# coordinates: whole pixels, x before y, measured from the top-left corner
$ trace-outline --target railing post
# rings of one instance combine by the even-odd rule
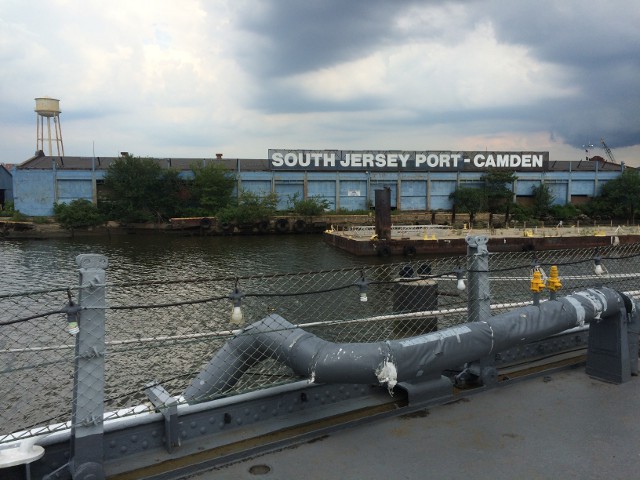
[[[485,320],[491,317],[489,273],[489,253],[487,247],[488,238],[485,236],[466,236],[467,246],[468,292],[468,321],[475,322]]]
[[[71,447],[69,463],[43,478],[45,479],[64,478],[100,480],[105,478],[103,462],[103,435],[105,348],[106,269],[109,263],[105,256],[96,254],[81,254],[76,257],[76,262],[79,268],[79,305],[78,332],[76,336],[71,435]]]
[[[466,236],[467,246],[468,294],[468,322],[485,322],[491,318],[491,306],[489,272],[489,254],[487,246],[488,236]],[[466,365],[465,369],[456,377],[456,383],[461,385],[468,383],[479,383],[483,385],[489,385],[497,382],[497,371],[495,367],[495,359],[492,355]]]
[[[103,461],[103,439],[105,335],[106,279],[107,258],[103,255],[91,254],[80,254],[76,259],[79,270],[80,291],[79,295],[80,313],[79,331],[76,343],[73,410],[72,417],[72,446],[70,464],[73,479],[86,476],[97,479],[104,478]]]

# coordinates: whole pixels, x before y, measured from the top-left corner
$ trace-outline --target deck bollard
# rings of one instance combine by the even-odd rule
[[[400,273],[400,278],[396,279],[393,291],[394,312],[401,313],[421,312],[437,310],[438,306],[438,283],[426,275],[415,276],[412,268],[405,267]],[[438,330],[438,321],[436,316],[415,317],[410,320],[398,320],[393,322],[394,335],[398,338],[420,335]]]

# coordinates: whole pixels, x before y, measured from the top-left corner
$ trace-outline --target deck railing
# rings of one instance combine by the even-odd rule
[[[532,272],[538,271],[544,281],[553,265],[558,267],[562,288],[559,294],[601,285],[636,295],[640,290],[640,244],[591,249],[489,254],[489,284],[469,285],[478,266],[472,256],[437,258],[412,257],[409,261],[289,274],[219,278],[201,277],[130,283],[110,282],[108,260],[100,255],[78,256],[79,284],[66,287],[38,288],[25,293],[0,295],[0,443],[68,428],[72,418],[88,430],[106,418],[156,410],[147,393],[157,384],[178,404],[186,387],[214,354],[244,326],[276,312],[292,324],[331,342],[372,342],[409,337],[466,322],[475,309],[483,314],[502,312],[549,297],[546,289],[534,296],[531,289]],[[257,362],[247,359],[253,365],[225,396],[248,392],[300,380],[291,370],[272,360]],[[242,319],[231,316],[234,308],[242,313]],[[465,290],[458,289],[460,279],[467,283]]]

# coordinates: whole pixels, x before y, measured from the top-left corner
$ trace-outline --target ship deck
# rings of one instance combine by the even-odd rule
[[[636,478],[640,462],[640,430],[637,417],[637,407],[640,394],[640,379],[636,377],[624,384],[616,385],[589,378],[581,367],[561,370],[462,397],[451,403],[386,418],[324,434],[291,446],[185,477],[193,479],[240,480],[305,478],[310,479],[458,479],[619,479]]]

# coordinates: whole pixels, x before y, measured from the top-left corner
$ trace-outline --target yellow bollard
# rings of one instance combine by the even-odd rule
[[[540,272],[541,271],[535,270],[532,277],[531,281],[530,288],[532,292],[537,293],[541,291],[545,288],[545,285],[542,279],[542,276]]]
[[[558,267],[554,265],[550,267],[549,277],[547,280],[547,287],[550,292],[555,292],[561,289],[562,285],[558,275]]]

